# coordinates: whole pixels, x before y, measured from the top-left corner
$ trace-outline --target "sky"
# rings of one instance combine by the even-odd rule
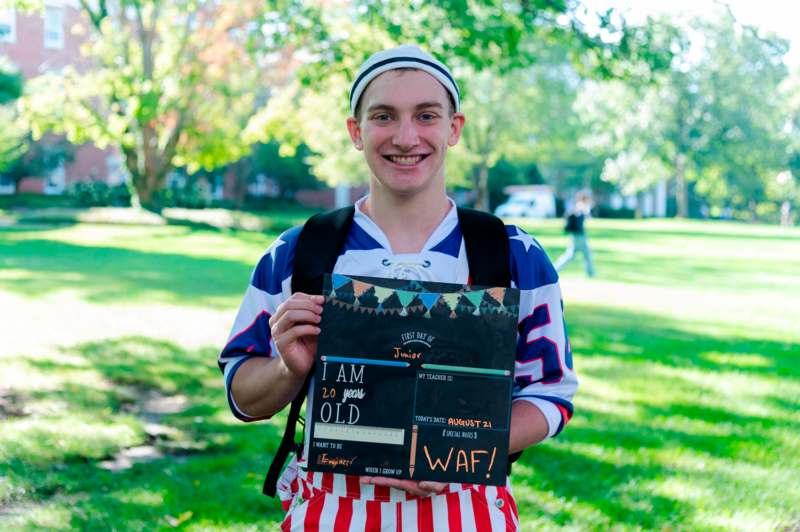
[[[800,3],[792,0],[727,0],[723,3],[729,4],[734,15],[741,23],[758,27],[775,33],[790,40],[791,47],[785,61],[792,66],[800,65],[800,7]],[[708,16],[720,9],[719,2],[711,0],[585,0],[582,2],[592,10],[601,11],[612,7],[623,12],[627,20],[633,23],[640,22],[649,15],[664,14],[683,14]]]

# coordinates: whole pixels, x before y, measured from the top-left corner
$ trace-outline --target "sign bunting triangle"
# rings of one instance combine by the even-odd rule
[[[349,277],[339,274],[332,274],[332,282],[334,290],[340,288],[352,280]]]

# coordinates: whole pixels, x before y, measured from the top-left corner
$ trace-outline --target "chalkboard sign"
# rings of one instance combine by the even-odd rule
[[[505,485],[519,290],[508,288],[463,286],[452,284],[331,275],[325,277],[324,289],[325,301],[309,408],[308,468],[315,471],[421,480]]]

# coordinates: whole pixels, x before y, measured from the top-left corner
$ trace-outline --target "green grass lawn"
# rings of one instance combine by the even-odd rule
[[[0,230],[0,528],[137,529],[275,529],[282,516],[277,503],[260,495],[260,484],[283,425],[282,417],[266,423],[242,424],[229,415],[216,362],[253,265],[275,234],[210,230],[195,226],[13,225]],[[574,419],[559,438],[527,451],[514,468],[513,483],[525,529],[796,530],[800,522],[800,230],[766,226],[698,222],[590,220],[589,231],[599,277],[587,280],[578,261],[566,268],[561,281],[580,384]],[[556,220],[528,226],[554,259],[567,243]]]

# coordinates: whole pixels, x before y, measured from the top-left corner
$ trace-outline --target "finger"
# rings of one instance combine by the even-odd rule
[[[323,304],[326,299],[322,296],[302,294],[303,293],[294,293],[280,305],[290,308],[316,308],[321,310]]]
[[[314,325],[296,325],[278,336],[274,336],[273,339],[276,344],[281,351],[281,347],[297,340],[302,337],[313,336],[318,336],[320,332],[320,328]]]
[[[400,479],[389,477],[379,477],[370,477],[372,481],[371,483],[378,485],[383,485],[397,487],[401,486],[405,487],[408,486],[412,486],[416,487],[419,482],[411,480],[405,479]]]
[[[422,489],[426,490],[433,493],[440,493],[445,489],[446,484],[438,482],[430,481],[419,481],[418,486]]]
[[[322,312],[322,306],[311,300],[305,299],[290,299],[280,304],[277,308],[275,313],[269,318],[270,326],[288,312],[295,310],[303,310],[311,312],[320,316]]]
[[[403,490],[405,491],[421,497],[425,497],[431,495],[432,491],[421,488],[418,482],[409,480],[397,479],[385,477],[372,477],[370,483],[376,485],[390,487]]]
[[[285,313],[272,323],[270,323],[270,329],[273,336],[279,335],[283,332],[288,330],[297,325],[318,324],[321,320],[321,316],[308,310],[292,310]]]
[[[291,297],[296,297],[299,299],[307,299],[315,302],[320,305],[324,303],[325,297],[321,295],[314,295],[301,292],[294,292]]]
[[[275,316],[271,319],[270,326],[273,331],[277,329],[279,331],[291,328],[295,323],[302,324],[318,324],[321,320],[321,315],[310,310],[304,309],[300,309],[296,310],[288,310],[284,312],[279,316]]]
[[[295,297],[293,296],[280,304],[291,308],[319,308],[321,309],[325,299],[321,296],[317,296]]]

